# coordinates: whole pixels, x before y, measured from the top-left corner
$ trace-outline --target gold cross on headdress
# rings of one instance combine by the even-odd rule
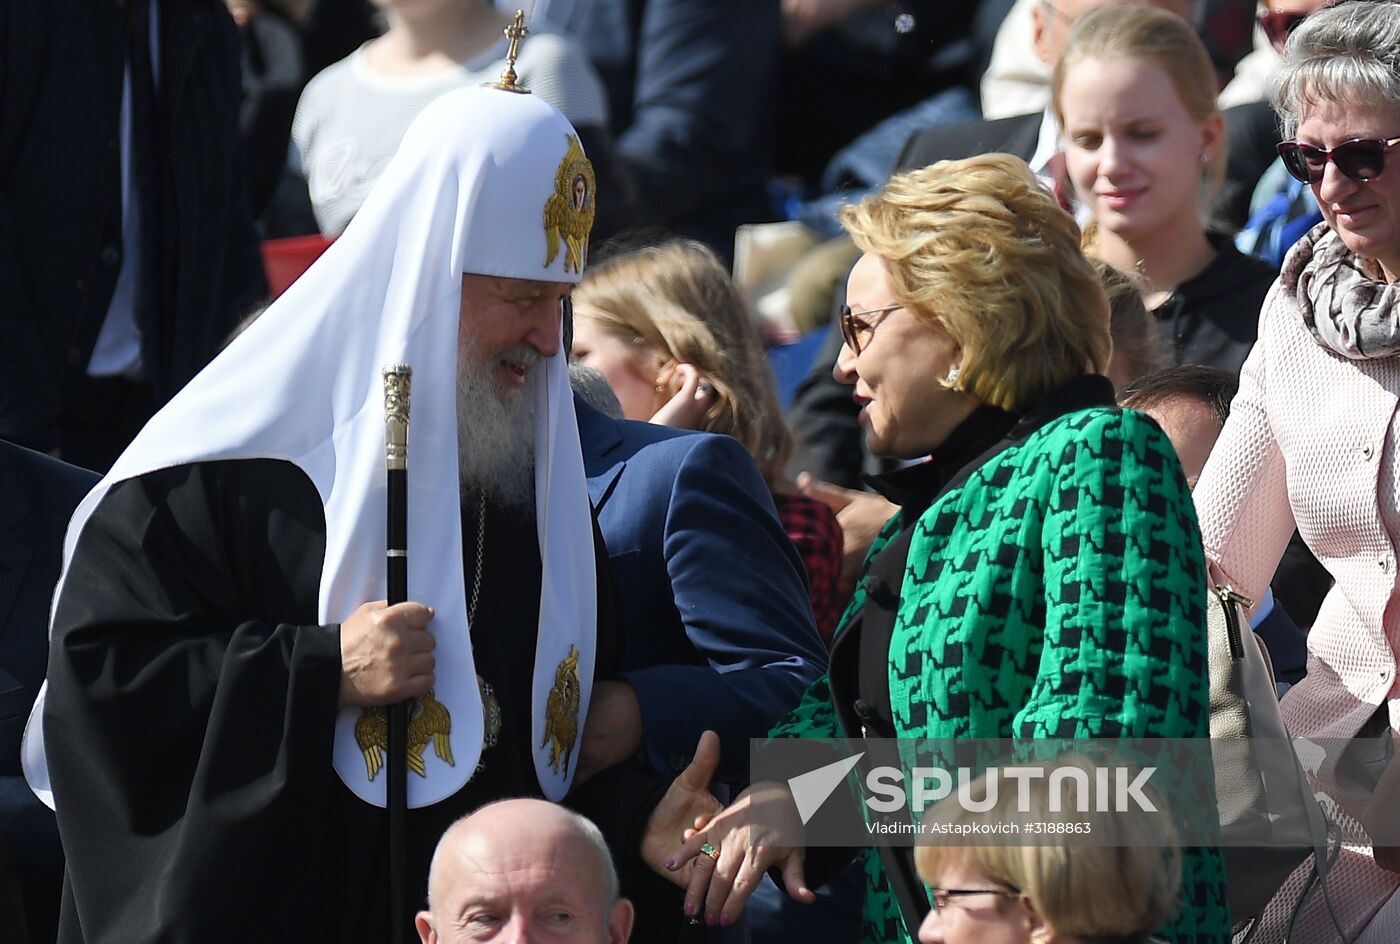
[[[515,65],[518,58],[520,41],[531,32],[525,24],[525,15],[523,10],[517,9],[513,22],[503,30],[505,36],[511,39],[507,54],[507,65],[498,83],[482,83],[489,87],[522,94],[530,94],[530,90],[516,84],[517,76]]]

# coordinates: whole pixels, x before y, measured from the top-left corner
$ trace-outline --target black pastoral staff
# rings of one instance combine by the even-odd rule
[[[47,756],[54,782],[81,784],[59,802],[60,829],[70,852],[61,941],[246,940],[255,928],[279,939],[388,941],[387,817],[347,789],[329,762],[342,669],[338,626],[318,626],[317,599],[326,540],[321,500],[305,475],[287,461],[244,460],[203,463],[155,472],[113,486],[85,527],[56,617],[47,718]],[[500,709],[497,745],[484,750],[479,771],[451,800],[408,812],[407,895],[410,917],[426,893],[428,864],[436,841],[455,819],[490,799],[540,794],[532,762],[530,697],[541,577],[540,555],[529,513],[488,507],[482,581],[472,644],[478,673],[491,684]],[[649,811],[666,784],[616,768],[583,785],[573,805],[616,836],[640,805]],[[600,597],[598,678],[608,677],[616,664],[612,600]],[[476,546],[476,508],[462,518],[464,546]]]
[[[381,944],[390,938],[389,891],[421,905],[434,843],[451,822],[486,801],[526,795],[562,799],[601,825],[620,867],[624,893],[640,901],[638,939],[663,940],[681,920],[679,889],[657,876],[663,852],[642,859],[644,833],[673,837],[716,803],[703,788],[716,761],[713,735],[692,769],[673,782],[628,763],[577,781],[579,743],[593,685],[618,667],[607,559],[591,514],[560,336],[561,309],[586,257],[591,205],[569,202],[579,180],[593,193],[594,173],[566,119],[536,97],[490,88],[447,93],[418,116],[372,197],[332,248],[149,423],[78,512],[55,611],[48,697],[26,743],[29,783],[51,789],[69,865],[60,925],[60,942],[327,940]],[[413,365],[408,494],[409,602],[385,604],[386,496],[381,368],[399,362]],[[382,738],[373,708],[415,699],[410,715],[406,879],[389,889]]]

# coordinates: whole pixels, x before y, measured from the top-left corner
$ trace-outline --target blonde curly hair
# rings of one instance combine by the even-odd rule
[[[1017,412],[1076,376],[1106,370],[1111,348],[1108,304],[1103,285],[1081,251],[1079,227],[1044,189],[1023,161],[1006,154],[989,154],[958,161],[946,161],[893,177],[882,191],[842,210],[841,221],[860,249],[884,261],[896,301],[916,315],[942,326],[964,350],[957,387],[990,405]]]

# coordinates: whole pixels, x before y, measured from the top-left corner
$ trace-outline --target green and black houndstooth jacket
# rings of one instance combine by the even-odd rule
[[[913,523],[888,656],[890,710],[900,738],[1118,737],[1208,737],[1208,687],[1204,614],[1205,565],[1191,497],[1174,450],[1161,430],[1143,414],[1102,406],[1057,415],[1018,439],[1013,430],[1002,448],[933,502]],[[1230,939],[1223,860],[1216,848],[1194,848],[1183,855],[1182,905],[1163,936],[1180,944],[1213,944]],[[911,942],[917,929],[907,929],[878,855],[867,849],[866,942]],[[842,737],[850,709],[837,710],[827,675],[810,688],[797,708],[772,731],[778,737]],[[833,657],[833,673],[843,654],[838,640],[866,606],[864,579],[841,621]],[[866,558],[865,571],[901,530],[901,515],[893,517]],[[856,659],[856,646],[843,653]]]

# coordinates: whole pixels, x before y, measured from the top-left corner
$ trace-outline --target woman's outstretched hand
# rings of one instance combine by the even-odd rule
[[[784,784],[770,781],[755,784],[743,792],[731,805],[712,816],[699,816],[685,833],[686,839],[665,867],[674,872],[691,867],[684,904],[686,916],[702,916],[708,925],[730,925],[741,915],[750,895],[762,880],[769,867],[779,864],[787,893],[796,900],[810,905],[816,897],[806,886],[803,867],[802,825],[789,790]]]
[[[658,874],[684,889],[691,878],[690,870],[670,867],[671,854],[688,829],[721,811],[723,806],[709,791],[709,784],[720,761],[720,741],[715,731],[704,731],[701,736],[690,764],[677,776],[650,815],[641,844],[641,858]]]

